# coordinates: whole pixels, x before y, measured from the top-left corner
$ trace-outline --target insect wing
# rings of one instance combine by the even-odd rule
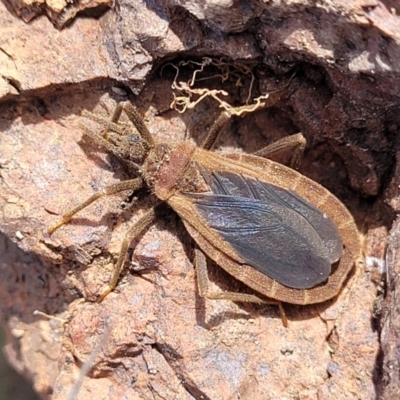
[[[209,175],[206,171],[202,171],[203,175],[211,189],[213,193],[237,196],[257,199],[268,203],[272,203],[280,205],[285,208],[295,211],[309,222],[320,237],[326,248],[328,257],[331,264],[339,260],[343,250],[343,246],[341,236],[338,229],[332,220],[324,213],[319,210],[305,199],[299,196],[293,191],[280,188],[272,184],[253,179],[247,178],[237,174],[229,172],[214,172]]]
[[[195,207],[211,229],[217,232],[240,256],[249,265],[286,286],[303,289],[312,287],[326,280],[331,271],[331,264],[326,255],[326,249],[318,234],[308,222],[296,212],[280,205],[259,200],[238,196],[205,193],[201,194],[187,194],[194,198]]]

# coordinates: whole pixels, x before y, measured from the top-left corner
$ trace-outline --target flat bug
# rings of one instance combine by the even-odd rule
[[[135,178],[106,187],[63,215],[60,221],[47,230],[50,234],[71,220],[75,214],[99,198],[127,190],[135,191],[145,186],[149,187],[159,200],[172,208],[181,218],[187,230],[198,246],[195,251],[195,264],[200,295],[207,298],[260,303],[277,303],[284,302],[303,305],[323,302],[338,294],[360,251],[359,235],[352,217],[344,205],[326,189],[292,169],[263,157],[292,146],[304,146],[304,140],[301,134],[290,136],[276,142],[253,155],[237,154],[220,155],[209,151],[225,124],[233,115],[248,111],[246,107],[232,109],[232,112],[224,111],[214,124],[200,148],[187,141],[174,146],[155,142],[138,111],[128,102],[118,103],[110,121],[85,111],[84,116],[102,125],[105,129],[98,134],[83,125],[85,134],[124,162]],[[208,288],[208,278],[205,255],[237,279],[267,298],[251,294],[229,292],[211,293]],[[155,222],[157,205],[147,211],[141,219],[127,231],[110,283],[103,288],[99,297],[100,301],[116,287],[120,273],[124,265],[129,243]],[[119,121],[123,110],[138,132]],[[271,105],[279,97],[279,93],[269,99]]]

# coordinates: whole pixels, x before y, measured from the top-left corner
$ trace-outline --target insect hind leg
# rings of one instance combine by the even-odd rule
[[[267,158],[273,155],[285,150],[294,148],[294,152],[291,160],[290,165],[293,169],[297,169],[300,160],[304,152],[306,145],[306,140],[301,132],[293,135],[282,138],[259,150],[253,154],[260,157]]]
[[[269,304],[278,306],[283,325],[288,326],[287,317],[281,302],[270,299],[262,299],[255,295],[228,291],[220,292],[211,292],[209,286],[209,281],[206,258],[204,254],[197,246],[195,249],[195,263],[196,273],[199,295],[201,297],[213,300],[228,300],[236,302],[254,303],[263,304]]]

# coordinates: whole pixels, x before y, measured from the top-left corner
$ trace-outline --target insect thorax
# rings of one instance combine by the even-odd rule
[[[192,161],[192,156],[196,147],[188,142],[184,143],[174,148],[172,148],[166,144],[161,144],[157,145],[150,151],[142,168],[142,174],[146,182],[160,200],[167,201],[176,191],[189,192],[196,192],[208,190],[200,173]]]

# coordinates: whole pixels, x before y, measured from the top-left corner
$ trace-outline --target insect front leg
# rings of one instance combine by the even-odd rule
[[[105,187],[98,192],[95,193],[83,202],[68,211],[62,215],[61,220],[52,226],[48,229],[48,233],[51,234],[56,230],[62,226],[68,223],[74,215],[101,197],[115,194],[124,191],[128,190],[132,190],[136,191],[143,186],[143,182],[142,178],[134,178],[136,179],[129,180],[111,185]]]
[[[90,139],[111,153],[115,155],[128,165],[132,171],[139,171],[144,158],[155,144],[152,136],[145,124],[143,118],[134,106],[129,102],[120,102],[116,106],[110,119],[104,116],[100,116],[84,110],[82,112],[82,116],[99,124],[104,128],[100,133],[92,131],[90,128],[82,124],[81,127]],[[123,110],[131,123],[120,121]],[[132,123],[136,129],[133,130]]]
[[[115,107],[112,115],[110,119],[106,117],[97,115],[85,110],[82,111],[82,116],[98,123],[104,127],[102,135],[106,136],[108,131],[113,131],[122,135],[126,134],[126,125],[119,122],[123,110],[136,128],[142,138],[150,145],[154,145],[154,139],[146,126],[143,118],[134,106],[128,101],[123,102],[119,102]]]
[[[123,109],[130,121],[131,121],[138,131],[143,140],[150,146],[154,146],[154,140],[143,119],[143,118],[134,106],[130,102],[126,101],[127,102],[122,102],[117,105],[117,108],[121,107],[121,112]],[[117,111],[114,111],[114,115],[115,113]],[[120,111],[118,117],[119,119]]]
[[[101,133],[106,136],[108,131],[112,131],[123,135],[127,132],[125,130],[126,126],[122,123],[119,123],[120,118],[123,110],[124,111],[129,120],[130,120],[137,130],[142,139],[150,146],[154,146],[154,140],[151,134],[145,124],[143,118],[134,106],[128,101],[124,101],[117,104],[110,119],[105,118],[92,113],[85,110],[82,113],[83,116],[102,125],[106,129]]]
[[[207,268],[207,261],[205,255],[197,246],[194,251],[195,253],[195,265],[198,288],[200,297],[215,300],[228,300],[238,302],[265,304],[277,305],[279,309],[282,322],[284,326],[288,325],[287,317],[281,302],[268,299],[262,299],[255,295],[228,291],[220,292],[211,292],[209,286],[209,280]]]

